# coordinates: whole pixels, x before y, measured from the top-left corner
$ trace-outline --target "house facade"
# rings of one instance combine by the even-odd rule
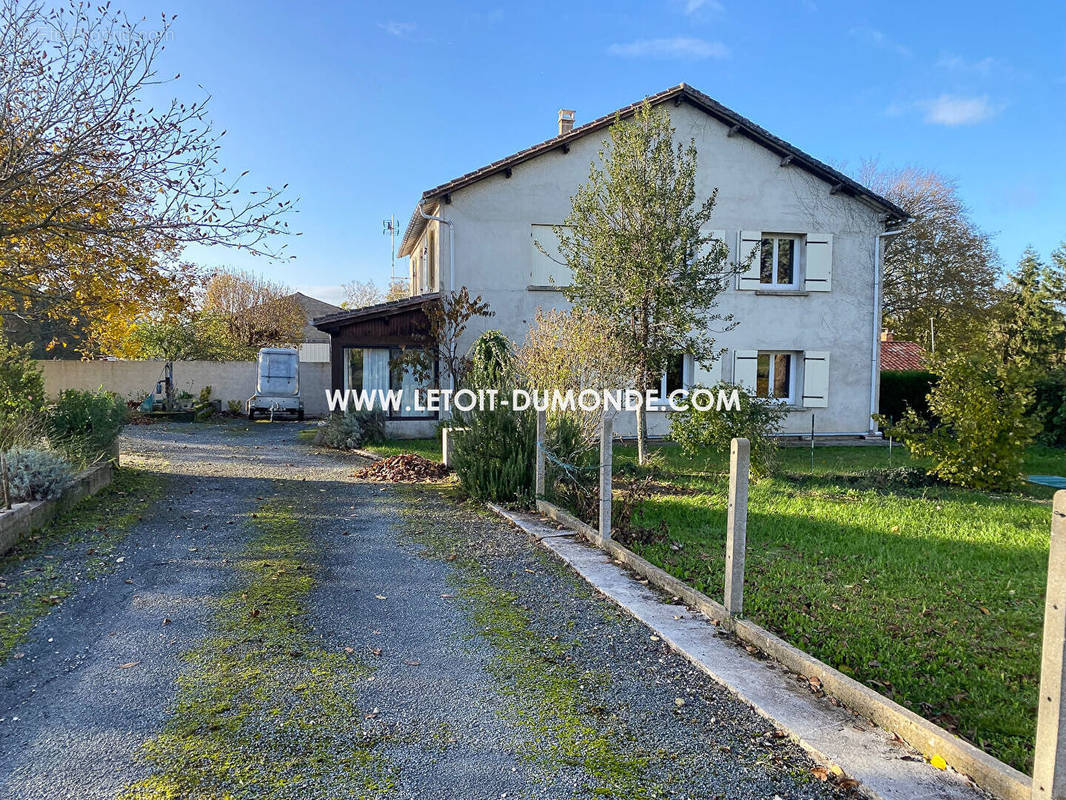
[[[731,258],[751,264],[718,299],[717,311],[734,315],[737,327],[714,336],[724,355],[711,365],[701,365],[683,353],[661,379],[662,391],[729,380],[790,408],[784,427],[786,433],[810,433],[812,420],[819,435],[868,435],[877,433],[870,416],[877,408],[880,317],[880,261],[886,234],[906,221],[905,211],[685,84],[647,98],[668,111],[679,142],[694,140],[698,155],[697,197],[719,193],[708,233],[728,244]],[[413,212],[399,254],[410,257],[412,299],[466,288],[489,303],[496,316],[473,321],[467,335],[471,343],[484,329],[497,328],[520,345],[538,309],[567,308],[562,289],[569,281],[568,269],[540,249],[555,253],[557,242],[553,229],[570,213],[570,198],[585,180],[614,119],[633,114],[638,103],[574,129],[571,112],[560,112],[558,136],[425,192]],[[669,423],[666,412],[649,416],[651,434],[665,434]],[[622,434],[632,429],[632,419],[622,419],[616,426]]]

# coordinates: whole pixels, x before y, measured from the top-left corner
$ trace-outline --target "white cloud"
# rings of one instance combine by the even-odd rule
[[[674,37],[637,40],[629,43],[617,43],[609,45],[607,52],[612,55],[631,58],[682,59],[697,60],[710,58],[723,59],[729,57],[729,49],[720,42],[688,37]]]
[[[867,26],[857,26],[849,30],[849,36],[868,46],[892,52],[902,57],[908,57],[912,55],[910,48],[891,39],[881,31]]]
[[[719,0],[684,0],[684,14],[689,15],[694,14],[699,11],[704,9],[717,12],[724,11],[724,7]]]
[[[972,73],[985,76],[998,71],[1005,71],[1009,68],[1006,63],[991,57],[987,57],[977,60],[970,61],[961,56],[952,54],[943,54],[936,63],[937,67],[950,71]]]
[[[990,102],[988,96],[974,97],[963,97],[944,94],[934,99],[921,102],[917,105],[925,110],[925,121],[931,124],[955,126],[976,124],[997,114],[1001,109]]]
[[[394,21],[391,20],[385,23],[379,23],[377,26],[391,35],[402,38],[410,35],[414,32],[416,27],[415,23],[410,22]]]

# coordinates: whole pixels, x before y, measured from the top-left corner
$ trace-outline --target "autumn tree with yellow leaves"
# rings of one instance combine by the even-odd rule
[[[25,322],[53,319],[76,325],[85,332],[79,347],[86,353],[122,353],[135,322],[166,319],[182,313],[203,278],[180,257],[185,246],[195,243],[241,249],[279,259],[278,235],[287,233],[291,201],[282,197],[283,188],[244,192],[241,175],[231,179],[219,162],[222,133],[216,131],[207,116],[208,97],[187,104],[176,100],[158,108],[148,107],[144,97],[146,87],[164,82],[155,68],[174,19],[164,17],[153,30],[108,9],[74,2],[54,11],[34,1],[4,0],[0,3],[0,175],[0,312],[6,330]]]

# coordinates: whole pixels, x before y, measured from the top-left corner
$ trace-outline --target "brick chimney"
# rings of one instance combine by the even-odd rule
[[[568,133],[573,129],[576,115],[576,111],[572,109],[560,109],[558,113],[558,132],[560,136]]]

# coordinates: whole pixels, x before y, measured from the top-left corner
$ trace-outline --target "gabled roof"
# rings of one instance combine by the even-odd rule
[[[829,183],[835,192],[861,198],[881,209],[893,220],[904,221],[910,217],[903,209],[849,177],[804,152],[687,84],[682,84],[645,98],[650,104],[656,105],[669,101],[691,103],[729,127],[732,135],[743,135],[772,151],[790,164],[806,170]],[[644,104],[642,100],[575,128],[568,133],[554,137],[423,192],[419,204],[415,207],[401,243],[399,256],[407,256],[420,237],[426,221],[419,212],[419,205],[443,199],[446,203],[451,193],[493,175],[506,173],[515,166],[554,149],[567,150],[570,143],[586,135],[606,128],[617,119],[631,116]]]
[[[312,323],[317,329],[328,332],[348,323],[362,319],[378,317],[386,317],[420,307],[429,302],[438,301],[441,297],[440,292],[419,295],[350,310],[344,310],[323,317],[315,318]]]
[[[926,369],[925,359],[927,354],[922,346],[915,342],[907,341],[889,340],[881,340],[881,369],[887,371],[903,371],[922,370]]]
[[[296,292],[290,295],[304,313],[307,323],[303,329],[303,342],[328,342],[329,338],[311,324],[313,319],[342,311],[340,307],[334,305],[306,295],[300,292]]]

